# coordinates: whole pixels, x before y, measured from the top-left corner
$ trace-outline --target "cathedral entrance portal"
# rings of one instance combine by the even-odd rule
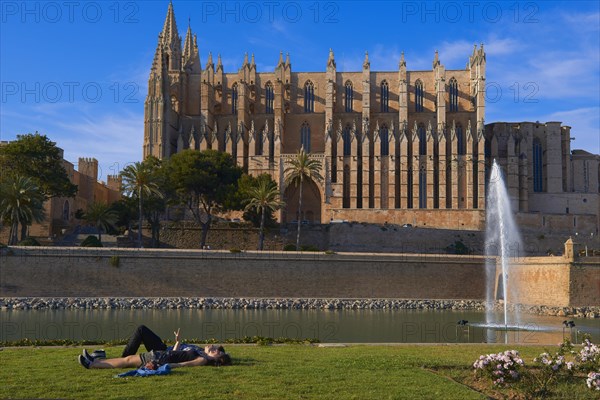
[[[309,224],[316,223],[321,223],[321,195],[318,186],[313,182],[304,182],[302,189],[302,207],[299,213],[299,201],[300,187],[291,185],[286,188],[284,195],[284,199],[286,203],[284,215],[283,214],[284,222],[288,223],[299,220]]]

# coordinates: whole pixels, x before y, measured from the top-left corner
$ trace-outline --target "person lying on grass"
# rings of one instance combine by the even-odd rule
[[[141,367],[153,370],[168,363],[171,368],[211,365],[216,366],[231,365],[231,358],[222,346],[208,345],[203,348],[193,345],[179,343],[179,328],[175,333],[175,346],[167,347],[159,336],[144,325],[140,325],[133,333],[124,349],[121,357],[109,359],[103,358],[103,352],[99,351],[89,354],[85,348],[78,359],[80,364],[87,369],[91,368],[95,369]],[[141,343],[145,346],[147,352],[136,354]]]

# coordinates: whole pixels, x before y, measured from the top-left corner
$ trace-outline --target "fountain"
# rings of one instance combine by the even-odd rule
[[[501,327],[502,321],[505,331],[520,329],[520,322],[519,313],[515,311],[509,313],[508,306],[508,301],[514,304],[519,303],[518,287],[508,282],[510,274],[510,258],[519,256],[519,251],[522,247],[520,235],[514,220],[509,197],[503,175],[500,167],[494,159],[489,180],[486,209],[486,256],[491,256],[486,266],[487,280],[487,300],[486,325],[493,327]],[[493,304],[502,297],[504,308],[504,320],[499,322],[494,319]],[[501,269],[497,284],[497,263],[493,257],[499,257],[499,263]]]

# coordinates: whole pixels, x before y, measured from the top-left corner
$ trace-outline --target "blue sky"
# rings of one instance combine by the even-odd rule
[[[281,51],[290,53],[292,71],[324,71],[330,47],[334,50],[338,71],[360,71],[365,51],[369,52],[372,70],[396,71],[402,50],[409,70],[431,69],[434,51],[439,49],[440,61],[449,69],[464,69],[474,44],[483,43],[487,54],[487,99],[486,122],[507,121],[560,121],[572,127],[573,147],[600,154],[600,7],[597,1],[569,2],[533,1],[486,2],[478,1],[424,2],[420,1],[390,2],[294,1],[269,1],[231,2],[213,1],[203,2],[173,1],[178,28],[183,39],[189,22],[197,35],[202,65],[206,62],[208,53],[221,54],[226,72],[234,72],[241,66],[245,52],[254,53],[258,71],[273,71]],[[56,1],[42,2],[2,1],[0,5],[0,140],[13,140],[17,134],[38,131],[45,134],[65,150],[65,158],[76,164],[78,157],[94,157],[99,160],[102,178],[119,172],[127,163],[142,160],[143,108],[150,66],[168,6],[168,1]]]

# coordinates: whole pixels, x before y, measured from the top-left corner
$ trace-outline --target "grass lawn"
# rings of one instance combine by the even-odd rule
[[[474,380],[472,364],[479,355],[516,348],[527,363],[544,350],[540,347],[493,345],[414,345],[323,347],[306,345],[251,346],[245,345],[229,345],[228,351],[235,361],[232,367],[200,367],[175,369],[170,375],[144,378],[113,378],[115,374],[126,370],[86,370],[77,363],[76,358],[81,352],[81,347],[41,347],[5,348],[0,351],[0,398],[146,399],[353,399],[470,399],[507,398],[516,393],[509,390],[494,390],[489,382]],[[586,399],[594,398],[594,393],[585,387],[584,378],[577,379],[553,388],[553,398]],[[119,357],[122,347],[106,348],[108,357]]]

